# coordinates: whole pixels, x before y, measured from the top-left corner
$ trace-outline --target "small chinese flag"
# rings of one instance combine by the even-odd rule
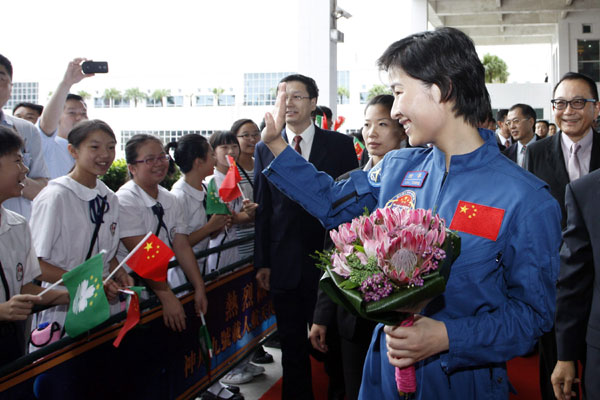
[[[449,228],[455,230],[486,238],[495,241],[500,230],[505,210],[464,201],[459,201],[451,223]]]
[[[229,168],[225,177],[219,189],[219,196],[223,201],[227,203],[232,201],[241,196],[243,196],[237,184],[241,181],[241,177],[237,168],[235,161],[231,156],[227,155],[229,163]]]
[[[141,247],[127,260],[126,264],[138,274],[142,277],[156,281],[165,281],[167,277],[167,271],[168,263],[174,254],[172,250],[157,237],[152,233]]]
[[[341,126],[344,122],[345,121],[345,117],[342,116],[338,116],[334,124],[333,129],[335,131],[337,131]]]
[[[125,322],[113,344],[113,346],[118,348],[122,340],[126,333],[132,329],[136,325],[137,325],[140,319],[139,298],[139,294],[143,288],[141,287],[132,287],[131,291],[127,290],[126,293],[130,295],[130,300],[127,315]]]
[[[353,139],[355,152],[359,161],[361,161],[365,147],[364,145],[358,138],[354,137]]]

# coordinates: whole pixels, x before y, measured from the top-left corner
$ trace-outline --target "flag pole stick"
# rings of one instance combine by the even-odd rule
[[[210,343],[207,343],[210,358],[213,358],[213,351],[212,347]],[[200,312],[201,320],[202,321],[202,325],[206,327],[206,323],[204,315],[204,313]]]
[[[129,253],[121,262],[108,276],[103,282],[105,285],[108,281],[129,259],[144,243],[150,236],[152,233],[150,230],[144,237]]]
[[[54,288],[59,285],[63,282],[63,280],[62,278],[52,284],[41,292],[38,296],[42,296]],[[103,249],[97,254],[105,254],[107,251]]]

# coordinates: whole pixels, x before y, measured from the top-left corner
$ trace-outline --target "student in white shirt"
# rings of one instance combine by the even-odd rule
[[[43,290],[38,286],[33,284],[32,280],[40,277],[41,272],[36,253],[32,245],[31,233],[26,219],[22,216],[3,207],[2,203],[7,199],[21,195],[28,170],[24,163],[23,154],[21,153],[24,143],[18,134],[11,128],[0,126],[0,366],[17,358],[25,353],[25,320],[28,318],[34,304],[68,304],[69,298],[67,291],[50,291],[42,297],[37,296]]]
[[[227,223],[231,221],[231,217],[224,215],[212,215],[208,221],[205,208],[206,200],[206,190],[203,184],[204,179],[213,172],[215,164],[215,154],[211,146],[203,136],[196,134],[190,134],[182,137],[176,142],[169,143],[166,147],[168,151],[173,149],[173,158],[183,175],[172,187],[171,193],[175,195],[179,201],[183,212],[183,219],[189,232],[188,239],[195,253],[204,250],[208,247],[210,236],[220,233]],[[178,267],[169,269],[169,282],[173,287],[183,284],[185,280],[182,270]],[[204,271],[206,258],[198,259],[198,265],[201,271]]]
[[[209,182],[214,179],[216,188],[220,188],[229,168],[227,156],[231,156],[234,160],[238,159],[240,152],[240,145],[234,133],[227,131],[220,131],[212,134],[209,139],[210,144],[214,150],[216,155],[216,163],[213,176],[206,179]],[[241,196],[226,204],[233,217],[232,221],[233,225],[215,237],[211,239],[209,246],[212,248],[237,239],[237,225],[242,225],[250,223],[254,221],[254,214],[258,205]],[[208,256],[208,273],[218,269],[231,264],[239,260],[239,255],[237,247],[233,247]]]
[[[132,179],[117,190],[120,206],[121,245],[118,254],[123,257],[136,246],[143,237],[150,231],[172,248],[179,264],[194,287],[195,291],[194,297],[196,314],[206,313],[207,309],[206,289],[188,238],[189,233],[183,221],[183,213],[175,196],[159,185],[164,179],[168,170],[170,157],[166,153],[161,142],[156,136],[144,135],[135,135],[127,142],[125,150],[128,169]],[[163,318],[166,325],[177,332],[186,328],[184,308],[166,282],[146,281],[163,305]]]
[[[80,121],[68,135],[69,150],[75,161],[75,166],[69,174],[52,180],[40,193],[33,202],[31,223],[34,247],[39,258],[42,271],[50,283],[60,280],[64,273],[72,270],[89,258],[102,250],[106,250],[104,261],[104,275],[107,276],[118,264],[115,257],[119,242],[119,206],[117,196],[97,177],[106,173],[114,160],[115,154],[116,139],[112,130],[105,122],[98,120]],[[114,300],[117,296],[119,288],[133,284],[133,280],[123,269],[119,269],[114,278],[104,286],[110,301]],[[39,313],[37,323],[50,322],[58,322],[62,327],[66,316],[67,306],[59,306]]]

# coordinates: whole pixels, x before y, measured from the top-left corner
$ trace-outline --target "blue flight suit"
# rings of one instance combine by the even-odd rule
[[[445,154],[436,147],[404,149],[388,153],[381,162],[368,172],[354,171],[348,180],[336,183],[327,174],[319,173],[290,148],[283,151],[264,172],[265,176],[284,193],[297,201],[328,228],[333,228],[363,213],[365,207],[371,211],[377,207],[400,206],[431,209],[445,219],[451,229],[451,221],[464,210],[465,203],[478,209],[481,217],[459,233],[461,237],[461,254],[452,267],[445,293],[435,299],[423,310],[423,315],[445,322],[449,340],[449,350],[417,363],[417,399],[508,399],[509,386],[505,361],[530,351],[540,335],[552,327],[555,309],[555,288],[559,267],[559,251],[561,238],[559,205],[549,192],[545,183],[516,165],[499,152],[495,138],[491,131],[479,129],[485,144],[469,154],[452,156],[448,173],[445,167]],[[398,397],[393,368],[388,361],[382,324],[376,327],[365,364],[360,397],[365,399]]]

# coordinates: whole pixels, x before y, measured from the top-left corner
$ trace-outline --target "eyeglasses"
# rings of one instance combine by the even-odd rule
[[[260,133],[251,133],[253,134],[247,133],[243,133],[245,134],[239,135],[236,137],[246,139],[250,138],[254,139],[258,139],[261,135]]]
[[[131,163],[133,164],[144,163],[149,166],[155,165],[158,162],[169,162],[171,158],[168,154],[162,154],[158,156],[149,157],[143,160],[136,160]]]
[[[310,99],[310,96],[292,95],[288,95],[287,97],[286,95],[286,100],[296,102],[300,102],[304,99]]]
[[[569,101],[560,99],[552,99],[551,102],[554,108],[558,110],[564,110],[570,105],[572,109],[576,109],[579,110],[584,108],[587,102],[595,103],[598,101],[594,99],[581,99],[577,98]]]
[[[517,119],[509,120],[505,121],[505,124],[509,127],[511,127],[512,125],[516,125],[515,126],[521,123],[521,122],[526,120],[529,119],[529,118],[525,119]]]

